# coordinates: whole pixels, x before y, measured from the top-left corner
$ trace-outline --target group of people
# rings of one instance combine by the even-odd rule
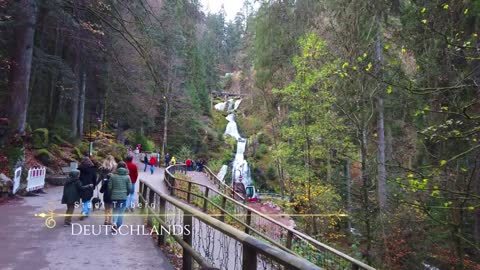
[[[149,165],[151,174],[153,174],[157,165],[160,166],[159,155],[158,153],[154,153],[150,154],[150,158],[147,153],[145,153],[142,161],[144,164],[144,171],[145,173]],[[167,153],[165,157],[165,167],[176,164],[176,159],[174,156],[170,158],[170,155]]]
[[[123,215],[126,209],[132,211],[135,203],[135,187],[138,176],[138,168],[134,163],[131,154],[126,158],[126,162],[122,161],[116,163],[114,156],[108,155],[99,168],[95,166],[90,158],[84,157],[81,162],[78,170],[74,170],[69,173],[69,178],[65,184],[62,199],[62,204],[66,204],[67,208],[64,226],[70,226],[74,209],[82,203],[81,221],[89,216],[92,206],[92,198],[97,185],[101,184],[100,193],[103,193],[103,202],[105,210],[105,218],[104,225],[110,225],[115,229],[120,227],[123,222]]]

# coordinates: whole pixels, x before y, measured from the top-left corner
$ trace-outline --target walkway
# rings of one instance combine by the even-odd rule
[[[59,203],[62,196],[63,187],[51,187],[45,189],[46,193],[35,197],[17,198],[0,205],[0,243],[1,247],[0,258],[0,270],[60,269],[78,270],[93,269],[164,269],[169,270],[174,269],[149,235],[116,235],[106,234],[104,229],[100,235],[73,235],[79,231],[73,232],[71,227],[63,227],[63,217],[55,217],[56,226],[50,229],[45,226],[45,219],[34,215],[41,213],[47,213],[49,208],[56,213],[65,213],[66,206]],[[83,221],[79,221],[77,216],[73,218],[73,222],[84,225],[90,224],[95,225],[103,225],[104,216],[93,216]],[[124,224],[143,224],[143,217],[126,216]],[[103,210],[93,213],[101,214]]]

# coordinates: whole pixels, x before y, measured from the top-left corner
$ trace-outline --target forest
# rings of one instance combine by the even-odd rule
[[[247,139],[246,158],[251,167],[253,181],[257,189],[281,195],[276,203],[295,218],[297,229],[378,269],[480,269],[480,2],[475,0],[370,0],[246,0],[233,20],[227,20],[225,11],[206,13],[200,0],[0,0],[0,171],[11,176],[16,167],[44,164],[52,171],[89,153],[89,142],[94,141],[94,157],[100,161],[109,153],[121,160],[126,153],[126,142],[160,154],[173,153],[183,159],[190,157],[205,159],[209,167],[217,172],[222,165],[232,163],[236,141],[224,136],[226,113],[214,110],[213,105],[226,100],[213,94],[217,92],[235,93],[243,97],[238,119],[239,132]]]

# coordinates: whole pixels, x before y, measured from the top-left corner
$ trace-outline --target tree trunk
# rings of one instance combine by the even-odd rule
[[[162,157],[166,156],[165,155],[165,151],[167,147],[167,138],[168,130],[169,112],[169,103],[167,98],[165,96],[165,109],[163,134],[162,147]],[[166,165],[167,167],[167,164]]]
[[[352,227],[351,222],[352,203],[351,202],[351,182],[350,165],[350,161],[347,159],[346,161],[345,170],[347,193],[347,205],[348,223],[348,227],[349,231],[350,231]]]
[[[22,135],[25,133],[27,111],[28,109],[28,94],[31,70],[36,19],[37,9],[37,4],[35,0],[23,0],[19,2],[18,10],[15,15],[15,18],[18,23],[15,30],[15,35],[16,43],[9,87],[11,100],[10,117],[12,131],[16,132]]]
[[[78,128],[80,137],[84,136],[84,123],[85,103],[86,81],[86,71],[84,67],[81,77],[80,86],[79,106],[79,110],[78,108],[79,113],[78,118]]]
[[[364,221],[365,227],[366,249],[365,256],[367,260],[367,263],[371,263],[371,254],[370,256],[372,238],[370,216],[371,216],[370,211],[370,205],[368,193],[369,183],[369,175],[367,165],[367,142],[368,144],[367,135],[367,127],[362,127],[362,136],[360,150],[361,150],[362,176],[362,202],[364,210]]]
[[[72,90],[73,90],[72,106],[71,119],[71,136],[72,138],[76,138],[78,134],[78,117],[79,97],[79,85],[80,84],[76,83]],[[77,53],[76,69],[75,73],[77,74],[76,78],[79,79],[79,65],[80,67],[79,59],[79,54],[77,50]]]
[[[379,207],[382,212],[386,209],[387,199],[386,177],[385,144],[384,116],[384,100],[381,93],[377,98],[378,121],[377,125],[378,145],[378,181],[377,185],[378,199]],[[376,60],[376,76],[381,78],[381,66],[383,61],[382,50],[383,49],[382,42],[382,35],[380,21],[380,15],[376,15],[377,34],[377,38],[375,50]]]

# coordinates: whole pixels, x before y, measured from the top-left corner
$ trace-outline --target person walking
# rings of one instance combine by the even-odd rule
[[[156,159],[154,155],[151,155],[150,162],[150,170],[152,175],[153,175],[155,168],[156,163]]]
[[[67,205],[66,216],[65,214],[64,225],[66,227],[71,225],[72,216],[74,212],[75,206],[80,200],[80,193],[83,189],[92,188],[93,184],[82,186],[82,185],[79,179],[80,175],[80,170],[73,170],[69,173],[69,177],[64,186],[62,199],[61,203]]]
[[[171,166],[176,164],[176,160],[174,156],[173,155],[170,161],[170,166]],[[173,175],[174,174],[176,173],[176,169],[175,166],[174,166],[172,167],[171,167],[170,171]]]
[[[113,156],[108,155],[103,162],[100,168],[100,176],[98,182],[102,182],[100,192],[103,193],[103,199],[105,210],[105,218],[104,225],[112,225],[112,217],[113,213],[112,202],[110,194],[108,188],[108,182],[110,181],[110,177],[116,168],[117,164]]]
[[[146,152],[143,159],[144,167],[144,171],[145,173],[148,166],[148,158]]]
[[[131,192],[131,182],[130,178],[128,174],[128,170],[125,162],[122,161],[117,164],[117,169],[115,173],[111,175],[110,180],[108,183],[108,189],[111,196],[113,209],[113,224],[112,226],[115,230],[120,227],[123,223],[123,215],[125,210],[127,197]]]
[[[187,159],[185,162],[187,170],[188,171],[190,171],[191,170],[192,162],[190,159]]]
[[[131,157],[127,157],[126,160],[126,165],[129,172],[129,176],[132,184],[132,188],[130,193],[127,198],[126,206],[128,210],[133,212],[134,207],[135,203],[135,187],[138,176],[138,168],[134,162],[133,164],[133,158]]]
[[[83,157],[79,167],[80,174],[79,178],[83,186],[92,184],[93,187],[84,189],[83,188],[81,192],[82,206],[82,213],[81,220],[89,216],[90,212],[91,203],[91,199],[93,196],[93,191],[97,183],[97,170],[90,158],[86,157]]]
[[[165,159],[165,168],[167,168],[170,164],[170,157],[168,153],[167,153],[164,159]]]

